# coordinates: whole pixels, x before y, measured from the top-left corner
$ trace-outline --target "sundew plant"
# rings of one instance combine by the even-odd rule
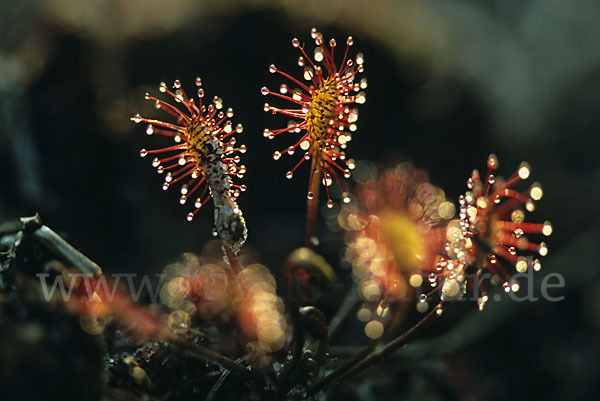
[[[173,77],[173,82],[159,82],[157,90],[135,93],[135,106],[141,110],[144,97],[153,107],[122,119],[136,131],[131,141],[139,147],[139,166],[151,165],[161,180],[148,203],[177,192],[175,215],[181,219],[148,234],[177,241],[183,232],[210,233],[214,238],[172,258],[157,277],[144,277],[139,288],[156,283],[156,292],[126,291],[126,275],[106,276],[99,266],[42,222],[39,215],[0,225],[3,243],[0,276],[0,305],[18,297],[42,300],[96,341],[102,374],[101,396],[103,400],[153,401],[188,400],[260,400],[291,401],[341,399],[356,378],[375,377],[374,369],[395,362],[396,351],[426,337],[428,325],[470,308],[481,314],[494,313],[486,308],[491,295],[509,297],[522,291],[518,276],[540,272],[554,226],[535,210],[545,194],[529,163],[504,167],[499,161],[512,155],[466,153],[460,156],[474,167],[470,176],[459,177],[466,187],[454,198],[431,178],[436,176],[401,153],[393,162],[363,160],[355,140],[362,136],[375,143],[390,132],[373,129],[361,114],[367,104],[369,54],[361,52],[361,37],[327,38],[315,28],[290,42],[297,54],[296,70],[281,69],[270,62],[285,63],[278,48],[272,48],[273,58],[264,62],[264,82],[257,82],[253,98],[242,91],[224,100],[212,92],[247,78],[240,73],[224,82],[210,75]],[[287,256],[266,267],[258,252],[277,238],[262,238],[250,223],[251,208],[243,209],[245,198],[269,197],[268,193],[257,193],[246,181],[255,160],[277,161],[261,179],[271,186],[294,185],[301,188],[301,200],[303,223],[275,221],[278,231],[301,233],[299,243],[283,251]],[[238,106],[251,103],[268,124],[263,130],[245,130]],[[22,341],[37,341],[36,326],[17,332]],[[344,296],[320,305],[319,295],[335,292]],[[344,325],[359,327],[341,341]],[[263,150],[242,143],[257,143],[248,136],[264,142]],[[35,271],[19,268],[29,263],[44,266]],[[146,181],[131,183],[139,191]],[[333,238],[324,248],[322,238]],[[377,114],[377,120],[395,117]],[[409,370],[421,366],[409,361]]]
[[[496,155],[489,155],[485,175],[475,170],[467,181],[467,191],[456,200],[448,199],[443,190],[429,183],[428,174],[406,163],[378,168],[352,185],[349,179],[355,166],[351,146],[353,136],[362,134],[358,124],[359,107],[366,99],[365,58],[362,53],[353,54],[354,39],[349,36],[339,51],[335,38],[328,41],[315,28],[310,33],[316,47],[312,51],[304,41],[293,39],[291,44],[300,51],[297,74],[282,71],[272,64],[267,71],[284,79],[276,92],[264,86],[260,94],[272,98],[263,111],[291,118],[286,128],[265,128],[262,135],[278,144],[273,159],[300,154],[284,176],[290,180],[304,162],[310,165],[307,187],[306,242],[285,261],[287,278],[294,283],[284,301],[279,296],[273,270],[240,256],[248,232],[236,199],[247,186],[233,183],[232,178],[242,179],[246,170],[238,154],[247,152],[246,146],[237,144],[235,134],[242,134],[242,126],[232,124],[233,109],[223,110],[223,101],[217,97],[208,105],[203,104],[204,92],[197,77],[197,97],[187,96],[178,79],[171,88],[162,82],[158,88],[172,99],[170,103],[146,94],[146,98],[173,117],[171,122],[135,115],[132,121],[146,124],[146,134],[160,134],[173,141],[167,147],[155,150],[142,149],[139,156],[157,155],[151,163],[165,178],[164,189],[181,180],[181,204],[195,198],[189,221],[212,199],[214,214],[214,235],[222,241],[223,259],[209,262],[191,255],[168,275],[163,303],[172,322],[158,340],[171,341],[198,352],[199,356],[225,370],[208,394],[216,396],[228,372],[245,378],[248,399],[320,399],[341,382],[387,356],[419,334],[428,322],[442,317],[455,301],[475,296],[476,306],[482,311],[488,298],[482,278],[486,273],[507,292],[520,290],[511,275],[541,268],[539,257],[547,255],[547,245],[540,239],[553,233],[550,222],[528,223],[524,213],[533,211],[543,192],[539,183],[516,189],[532,172],[525,161],[508,179],[495,175],[500,165]],[[317,230],[319,194],[324,192],[328,209],[335,205],[329,187],[334,184],[341,190],[339,222],[345,233],[347,259],[351,262],[357,302],[363,302],[356,317],[364,323],[364,333],[370,344],[342,363],[329,354],[329,321],[317,307],[308,303],[307,292],[315,282],[328,283],[335,279],[334,269],[319,254]],[[386,341],[399,321],[400,305],[409,297],[422,316],[407,332]],[[204,340],[193,333],[204,330],[206,325],[214,325],[217,332],[234,330],[233,345],[220,352],[219,336]]]

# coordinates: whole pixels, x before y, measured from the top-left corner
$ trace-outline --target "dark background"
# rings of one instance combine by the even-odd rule
[[[286,254],[303,243],[307,166],[303,166],[291,181],[283,178],[297,158],[271,159],[272,152],[293,144],[290,138],[267,141],[261,130],[283,126],[287,121],[262,112],[261,86],[278,87],[284,80],[267,72],[270,63],[299,77],[298,52],[290,43],[295,36],[312,51],[309,31],[314,26],[341,45],[349,33],[355,38],[352,52],[364,52],[367,101],[360,109],[359,128],[348,148],[349,156],[385,165],[407,160],[428,171],[432,180],[454,200],[465,190],[466,180],[473,168],[483,169],[489,152],[498,154],[501,174],[510,175],[523,159],[532,164],[533,179],[542,183],[545,195],[531,221],[551,220],[555,228],[537,285],[547,273],[562,273],[567,285],[550,293],[566,297],[560,302],[513,302],[505,297],[479,314],[473,304],[460,304],[428,333],[428,340],[383,365],[386,374],[367,375],[339,393],[354,399],[467,399],[471,400],[593,399],[600,372],[600,278],[598,274],[600,167],[598,162],[600,98],[600,27],[596,22],[600,6],[594,1],[374,1],[173,1],[116,1],[96,2],[27,0],[16,2],[0,1],[0,220],[40,213],[45,224],[62,234],[107,272],[156,274],[185,251],[198,253],[211,237],[212,211],[202,210],[192,224],[184,221],[188,210],[178,205],[178,190],[161,191],[162,179],[138,153],[140,148],[160,147],[164,138],[149,137],[128,119],[138,112],[163,118],[143,97],[146,91],[158,94],[158,82],[179,79],[191,93],[195,76],[201,76],[208,96],[218,95],[235,110],[234,123],[242,122],[246,130],[237,139],[249,148],[242,160],[249,170],[243,182],[250,188],[239,198],[249,229],[248,249],[279,276]],[[337,257],[341,233],[329,233],[321,226],[321,249],[348,289],[348,275]],[[341,344],[359,345],[364,337],[361,326],[349,324],[338,337]],[[330,316],[345,290],[338,287],[317,302]],[[418,319],[409,313],[405,326]]]

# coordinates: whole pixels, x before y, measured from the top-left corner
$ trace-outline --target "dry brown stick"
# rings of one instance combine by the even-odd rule
[[[41,225],[41,220],[39,214],[28,217],[22,217],[17,220],[13,220],[1,223],[0,226],[0,234],[4,234],[15,233],[19,231],[31,230],[39,228]]]
[[[76,249],[51,229],[48,227],[43,225],[32,232],[32,236],[42,243],[45,246],[52,251],[61,256],[83,273],[98,276],[102,274],[102,270],[96,263],[92,261]]]
[[[11,221],[0,225],[0,233],[7,233],[22,232],[30,235],[41,243],[51,251],[63,258],[83,273],[98,276],[102,274],[102,270],[96,263],[92,261],[76,249],[50,228],[42,224],[39,214],[27,217],[22,217],[18,220]]]

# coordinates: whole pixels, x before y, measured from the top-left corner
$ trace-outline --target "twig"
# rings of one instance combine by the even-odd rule
[[[217,395],[221,387],[229,375],[230,371],[226,370],[227,371],[223,371],[205,398],[205,401],[213,401]],[[244,361],[248,357],[244,356],[240,358],[239,358],[234,362],[239,363],[240,363]]]
[[[212,350],[197,344],[172,338],[171,338],[169,343],[180,349],[187,351],[188,354],[195,357],[215,363],[226,369],[237,372],[249,378],[256,378],[257,376],[256,372],[252,369],[248,369],[243,365]]]
[[[44,245],[51,250],[64,258],[83,273],[98,276],[102,274],[102,269],[95,263],[85,256],[47,226],[43,225],[32,232],[33,237],[40,241]]]
[[[373,353],[361,359],[356,357],[347,363],[335,370],[312,388],[309,391],[312,395],[320,391],[325,391],[354,373],[367,367],[379,360],[391,354],[399,348],[410,341],[424,328],[436,318],[438,317],[439,310],[443,310],[446,304],[443,301],[412,327],[403,334],[391,341],[380,350]],[[363,357],[364,351],[359,353]]]
[[[39,214],[34,215],[36,216],[24,217],[17,220],[7,222],[0,225],[0,234],[19,232],[29,234],[40,242],[51,251],[59,255],[83,273],[86,274],[98,276],[102,274],[102,269],[95,263],[81,253],[50,228],[42,224]]]
[[[28,217],[22,217],[17,220],[13,220],[1,223],[0,226],[0,234],[7,234],[14,233],[19,231],[32,230],[39,228],[42,224],[39,214]]]
[[[227,371],[222,372],[222,373],[213,386],[209,392],[205,399],[205,401],[213,401],[217,395],[223,383],[224,383],[230,372],[230,371],[225,370]]]

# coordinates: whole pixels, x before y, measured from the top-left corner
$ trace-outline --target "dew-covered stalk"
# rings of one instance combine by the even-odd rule
[[[156,134],[172,138],[176,145],[154,150],[141,149],[140,156],[145,157],[150,154],[157,155],[151,162],[159,174],[165,174],[164,190],[182,180],[180,204],[185,204],[190,197],[194,196],[194,210],[187,215],[187,220],[191,221],[199,210],[212,198],[214,206],[214,231],[236,254],[246,240],[247,232],[244,218],[237,204],[237,197],[246,190],[246,185],[233,184],[232,177],[242,178],[246,171],[246,167],[240,164],[240,153],[246,153],[246,145],[236,145],[236,138],[232,135],[243,133],[243,126],[239,123],[235,128],[230,120],[234,113],[232,107],[223,112],[223,100],[216,96],[209,105],[203,105],[204,91],[201,86],[201,79],[196,77],[197,97],[190,97],[183,91],[179,79],[173,85],[173,91],[167,88],[166,83],[161,83],[159,91],[168,94],[176,103],[184,106],[176,106],[147,94],[146,99],[155,102],[156,108],[164,110],[176,118],[176,122],[172,123],[143,117],[138,114],[131,119],[136,123],[148,123],[146,134],[151,135]]]
[[[313,195],[307,197],[306,231],[305,246],[312,249],[317,244],[316,237],[316,231],[318,212],[320,181],[321,173],[318,167],[318,158],[314,158],[311,164],[311,168],[313,172],[310,179],[308,193]]]

